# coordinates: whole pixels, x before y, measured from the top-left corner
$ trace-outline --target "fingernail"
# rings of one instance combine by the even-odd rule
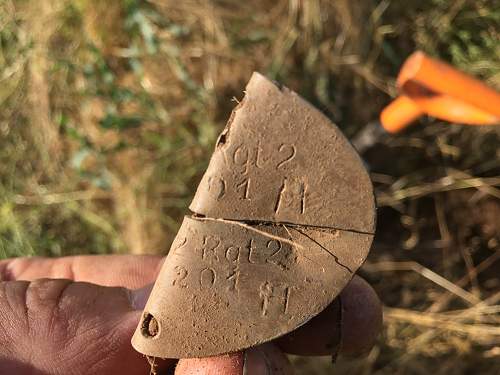
[[[343,316],[342,297],[338,295],[337,301],[338,299],[338,311],[337,328],[338,334],[335,341],[334,350],[331,357],[331,363],[334,364],[337,362],[337,359],[341,350],[342,346],[343,323]]]
[[[248,369],[248,365],[247,363],[248,359],[248,354],[246,350],[244,353],[243,362],[243,364],[242,375],[247,375],[249,374]]]
[[[153,287],[153,283],[142,288],[131,291],[131,296],[130,296],[132,307],[136,310],[144,310],[146,304]]]

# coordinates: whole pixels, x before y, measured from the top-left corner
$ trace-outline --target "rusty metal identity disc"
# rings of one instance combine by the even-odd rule
[[[375,206],[372,184],[360,158],[340,130],[322,114],[286,87],[279,87],[258,73],[254,73],[246,88],[246,94],[242,102],[236,107],[219,139],[207,170],[201,181],[190,208],[194,214],[185,217],[157,280],[132,340],[135,349],[146,355],[165,358],[205,357],[242,350],[277,338],[304,324],[327,307],[346,285],[364,261],[370,248],[375,228]]]

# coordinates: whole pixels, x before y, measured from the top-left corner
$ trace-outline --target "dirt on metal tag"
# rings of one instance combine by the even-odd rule
[[[208,168],[201,181],[190,208],[194,215],[185,217],[156,282],[132,341],[134,348],[145,355],[166,358],[204,357],[243,350],[284,335],[303,325],[327,307],[347,284],[368,255],[375,229],[375,205],[372,184],[360,158],[340,130],[323,115],[291,90],[279,86],[255,72],[246,88],[245,98],[234,110],[226,127],[219,138]]]

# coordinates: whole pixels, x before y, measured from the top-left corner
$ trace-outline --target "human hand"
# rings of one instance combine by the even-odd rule
[[[0,261],[0,374],[44,374],[103,374],[138,375],[148,374],[150,367],[145,358],[131,347],[130,340],[138,322],[150,291],[164,259],[156,256],[111,255],[107,256],[78,256],[53,259],[43,258],[23,258]],[[202,359],[181,359],[175,368],[175,375],[202,374],[238,375],[245,373],[251,375],[288,375],[293,372],[282,350],[305,355],[330,355],[337,350],[330,345],[341,333],[340,354],[356,355],[370,349],[381,327],[382,314],[379,301],[371,287],[356,275],[341,293],[342,318],[341,325],[333,309],[329,308],[296,331],[276,341],[243,352]],[[157,363],[158,374],[172,372],[177,360],[165,360]]]

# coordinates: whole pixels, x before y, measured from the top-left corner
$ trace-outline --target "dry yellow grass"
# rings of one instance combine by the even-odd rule
[[[417,47],[444,59],[500,88],[500,14],[493,0],[365,1],[287,0],[218,1],[200,0],[72,0],[0,0],[0,256],[115,252],[166,253],[211,152],[213,144],[252,71],[256,69],[293,88],[330,116],[350,137],[376,116],[395,93],[394,78],[403,59]],[[341,360],[334,368],[327,359],[293,359],[302,374],[348,373],[353,374],[496,374],[500,368],[499,309],[500,178],[499,131],[494,127],[474,128],[447,126],[431,119],[425,119],[404,135],[385,140],[363,155],[371,170],[380,208],[377,238],[369,261],[361,272],[375,287],[387,308],[383,337],[364,360]]]

